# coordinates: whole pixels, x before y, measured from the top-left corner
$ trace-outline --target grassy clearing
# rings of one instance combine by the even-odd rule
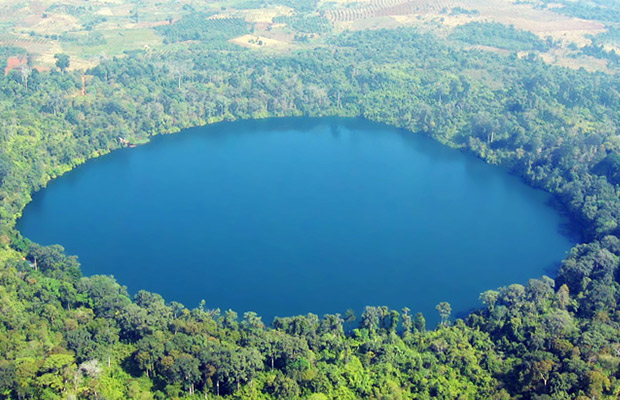
[[[442,26],[453,27],[474,21],[497,22],[507,25],[513,25],[518,29],[529,31],[543,38],[550,36],[558,40],[572,41],[578,44],[588,44],[587,35],[599,33],[604,31],[604,25],[594,21],[588,21],[559,14],[552,10],[536,8],[531,4],[520,4],[507,0],[463,0],[449,1],[445,0],[427,1],[420,0],[397,4],[393,4],[388,0],[382,1],[378,0],[353,3],[343,0],[337,5],[352,5],[348,7],[333,8],[325,13],[339,29],[363,29],[368,26],[374,28],[383,27],[388,28],[393,26],[393,19],[400,24],[407,25],[418,24],[439,18]],[[451,11],[457,9],[476,11],[475,15],[452,15]],[[383,16],[393,17],[390,19],[379,19]],[[358,22],[368,20],[366,23]]]
[[[289,16],[294,14],[294,10],[292,8],[284,6],[276,6],[272,8],[242,10],[238,12],[238,15],[244,17],[248,22],[253,23],[272,23],[274,18],[285,16]]]
[[[567,51],[564,49],[559,49],[552,51],[540,55],[547,63],[561,66],[573,69],[578,69],[583,68],[588,71],[593,72],[602,72],[612,74],[617,72],[609,68],[607,61],[584,55],[576,55],[572,52]]]
[[[289,42],[284,41],[257,35],[253,34],[247,34],[233,39],[230,41],[232,42],[248,48],[266,50],[264,49],[283,51],[291,49],[293,45]]]
[[[123,29],[104,31],[103,33],[106,43],[101,45],[91,46],[84,48],[80,46],[69,44],[63,46],[63,50],[74,57],[89,58],[103,54],[112,55],[122,54],[124,50],[144,49],[146,47],[156,47],[162,43],[161,38],[154,33],[151,29],[143,28],[145,29]]]
[[[580,47],[591,44],[591,37],[606,32],[602,23],[575,18],[555,12],[553,7],[542,8],[537,6],[536,0],[529,4],[519,4],[510,0],[320,0],[314,12],[307,13],[282,5],[273,4],[267,7],[259,0],[184,0],[180,2],[163,2],[159,0],[142,0],[138,2],[123,0],[2,0],[0,4],[0,31],[14,35],[24,42],[19,45],[37,55],[36,60],[43,66],[53,66],[55,53],[64,52],[70,55],[72,68],[82,68],[96,62],[100,55],[120,55],[123,51],[148,48],[154,52],[163,51],[167,48],[158,28],[199,13],[225,18],[240,18],[252,26],[253,34],[236,36],[246,32],[236,32],[231,42],[256,50],[270,49],[280,51],[305,45],[293,41],[297,30],[289,24],[278,23],[278,17],[306,18],[324,16],[328,18],[334,31],[391,28],[402,26],[416,26],[425,31],[432,31],[447,38],[455,27],[475,21],[484,22],[497,22],[534,33],[542,39],[552,37],[558,47],[542,54],[548,62],[578,68],[585,65],[589,69],[601,70],[604,64],[590,57],[575,57],[566,48],[576,46]],[[105,43],[78,44],[59,40],[63,33],[74,35],[88,34],[91,30],[103,33]],[[607,49],[618,48],[618,43],[603,43]],[[329,30],[320,30],[318,37],[324,36]]]
[[[29,19],[25,19],[24,22],[33,24],[29,26],[25,26],[20,29],[16,30],[19,33],[25,33],[34,32],[40,35],[47,35],[60,34],[64,32],[75,31],[81,30],[82,26],[78,18],[67,14],[60,13],[56,14],[49,14],[44,18],[37,16],[33,16]]]

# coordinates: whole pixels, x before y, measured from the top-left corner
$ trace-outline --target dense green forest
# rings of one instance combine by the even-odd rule
[[[620,394],[620,317],[617,269],[620,255],[620,205],[618,179],[620,80],[616,77],[548,66],[533,54],[522,58],[456,48],[431,35],[408,29],[345,32],[330,38],[328,45],[298,52],[266,54],[196,42],[184,50],[166,52],[134,51],[121,58],[106,59],[85,74],[55,69],[48,73],[14,71],[0,79],[0,232],[2,268],[0,272],[0,399],[161,399],[165,398],[340,399],[616,399]],[[413,310],[369,306],[357,319],[351,314],[292,316],[263,322],[257,314],[209,309],[209,303],[191,309],[142,290],[133,297],[110,276],[81,277],[79,262],[58,246],[41,247],[21,237],[14,224],[33,192],[44,187],[49,180],[88,160],[130,143],[146,142],[152,135],[176,132],[183,128],[227,120],[297,115],[318,116],[360,116],[431,136],[442,143],[472,153],[493,164],[502,165],[532,185],[552,192],[582,228],[583,240],[562,263],[555,279],[545,277],[481,293],[481,307],[463,320],[451,320],[449,304],[437,305],[442,322],[436,327],[426,325],[424,316]],[[173,41],[185,37],[183,25],[161,31]],[[290,2],[303,12],[302,2]]]
[[[551,5],[561,5],[556,11],[565,15],[592,20],[596,20],[615,23],[620,20],[620,11],[617,6],[617,2],[613,0],[592,0],[585,2],[576,2],[568,0],[553,1],[549,0],[542,0],[542,4],[546,6]]]
[[[532,51],[534,50],[545,51],[549,45],[529,31],[522,31],[518,30],[513,26],[506,26],[500,23],[472,22],[467,24],[456,26],[450,35],[451,39],[460,41],[476,45],[481,45],[490,46],[512,51]]]
[[[250,32],[250,25],[240,18],[220,18],[208,19],[210,15],[203,13],[195,13],[174,24],[161,26],[157,27],[158,31],[165,37],[164,42],[169,43],[191,40],[198,40],[206,44],[211,44],[219,46],[223,46],[227,45],[226,40],[231,39],[237,36]]]

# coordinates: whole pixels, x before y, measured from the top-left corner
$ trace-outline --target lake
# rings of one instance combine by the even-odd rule
[[[443,146],[426,137],[360,119],[324,118],[288,118],[224,123],[186,130],[181,134],[155,137],[149,144],[132,149],[123,149],[93,160],[51,182],[47,188],[35,194],[17,225],[23,235],[41,244],[62,244],[69,254],[79,255],[84,275],[111,274],[132,293],[144,288],[194,308],[204,298],[207,307],[257,312],[268,323],[275,316],[306,314],[343,313],[350,308],[360,312],[365,305],[384,305],[398,309],[407,306],[414,312],[422,311],[432,324],[439,319],[434,306],[445,300],[461,313],[479,305],[478,295],[485,290],[553,273],[576,239],[566,234],[568,220],[550,205],[551,196],[524,184],[520,179],[464,153]]]

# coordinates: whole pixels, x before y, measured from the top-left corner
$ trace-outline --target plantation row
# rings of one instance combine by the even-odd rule
[[[282,16],[274,18],[273,23],[284,23],[299,32],[306,33],[327,33],[332,29],[328,19],[323,16],[308,16],[304,17],[300,16]]]
[[[33,44],[39,44],[43,45],[51,43],[50,41],[44,38],[31,39],[17,38],[11,39],[0,39],[0,47],[19,47],[24,45]]]
[[[171,25],[158,26],[154,29],[165,37],[164,43],[191,40],[200,40],[208,42],[213,41],[224,41],[248,33],[250,30],[249,24],[242,18],[209,18],[209,15],[199,13],[194,15],[186,16],[179,21]]]
[[[325,15],[331,22],[344,22],[376,17],[399,15],[418,14],[432,12],[439,12],[443,10],[448,9],[467,7],[471,7],[468,1],[447,1],[437,0],[429,2],[421,0],[409,1],[404,2],[384,0],[385,1],[379,1],[368,6],[326,11]]]

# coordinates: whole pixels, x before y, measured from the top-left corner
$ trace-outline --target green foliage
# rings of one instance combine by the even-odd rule
[[[24,49],[19,47],[4,46],[0,48],[0,68],[3,72],[7,65],[7,58],[13,56],[26,56],[28,52]]]
[[[585,2],[579,1],[576,2],[568,0],[544,0],[545,4],[549,3],[554,4],[553,11],[569,16],[591,20],[595,20],[614,23],[620,21],[620,7],[617,2],[606,0],[593,0]],[[560,8],[556,6],[558,3],[562,5]]]
[[[318,0],[270,0],[270,2],[274,4],[278,4],[290,7],[300,12],[311,12],[315,10],[319,2]]]
[[[536,398],[617,398],[620,323],[618,282],[620,202],[614,176],[620,121],[620,83],[616,77],[551,67],[532,57],[521,59],[458,49],[430,35],[402,29],[391,31],[346,32],[331,39],[328,45],[298,53],[261,55],[243,51],[213,51],[210,43],[164,54],[139,51],[106,61],[87,72],[90,83],[82,96],[80,72],[32,72],[27,90],[19,73],[0,77],[0,178],[0,232],[2,264],[0,271],[0,399],[81,398],[139,399],[186,397],[355,399],[360,398],[479,399]],[[322,116],[358,116],[426,134],[450,146],[466,150],[491,163],[502,165],[532,184],[555,194],[573,218],[583,224],[583,243],[571,250],[555,280],[543,278],[482,293],[483,308],[449,324],[449,305],[440,306],[445,321],[438,328],[426,327],[425,317],[406,308],[400,312],[384,307],[367,307],[355,327],[352,315],[278,317],[268,328],[258,316],[248,312],[240,322],[235,312],[186,307],[142,290],[132,297],[110,276],[81,277],[77,261],[58,246],[41,247],[19,237],[14,224],[33,191],[41,189],[51,179],[90,159],[131,143],[146,141],[153,135],[224,120],[295,115]],[[170,37],[183,38],[181,28]]]
[[[546,44],[534,34],[528,31],[517,30],[513,25],[508,26],[498,23],[476,22],[469,23],[455,27],[449,37],[450,39],[465,42],[471,44],[489,46],[512,51],[524,51],[533,50],[546,51]]]
[[[618,27],[609,26],[605,31],[594,36],[590,36],[593,45],[605,45],[620,46],[620,28]]]
[[[91,46],[102,45],[106,43],[106,40],[101,32],[90,32],[87,34],[78,34],[66,32],[59,36],[59,40],[62,42],[67,42],[72,43],[76,45],[83,46]]]
[[[279,23],[285,23],[298,32],[323,34],[331,31],[331,26],[326,17],[315,15],[296,15],[294,16],[282,16],[274,18],[274,22]]]
[[[609,51],[605,50],[604,45],[595,45],[594,44],[585,46],[580,49],[581,53],[590,56],[601,59],[607,59],[610,66],[616,66],[620,65],[620,55],[616,53],[613,49]]]
[[[450,316],[452,311],[452,309],[449,303],[445,302],[440,302],[436,307],[441,319],[441,324],[443,325],[447,325]]]
[[[210,47],[220,47],[224,45],[227,40],[251,32],[251,27],[243,18],[209,18],[210,14],[200,13],[195,13],[184,17],[171,25],[167,25],[156,27],[156,31],[165,37],[165,42],[171,43],[190,40],[199,41]]]
[[[55,65],[62,71],[64,72],[70,65],[70,58],[67,54],[63,54],[59,53],[60,54],[55,54],[54,58],[56,59]]]
[[[611,153],[593,167],[592,170],[595,174],[602,175],[607,177],[608,181],[614,184],[620,184],[620,154],[615,153]]]
[[[477,10],[471,10],[460,7],[458,7],[458,6],[451,9],[450,8],[449,15],[457,16],[459,15],[474,16],[479,15],[479,11]]]

